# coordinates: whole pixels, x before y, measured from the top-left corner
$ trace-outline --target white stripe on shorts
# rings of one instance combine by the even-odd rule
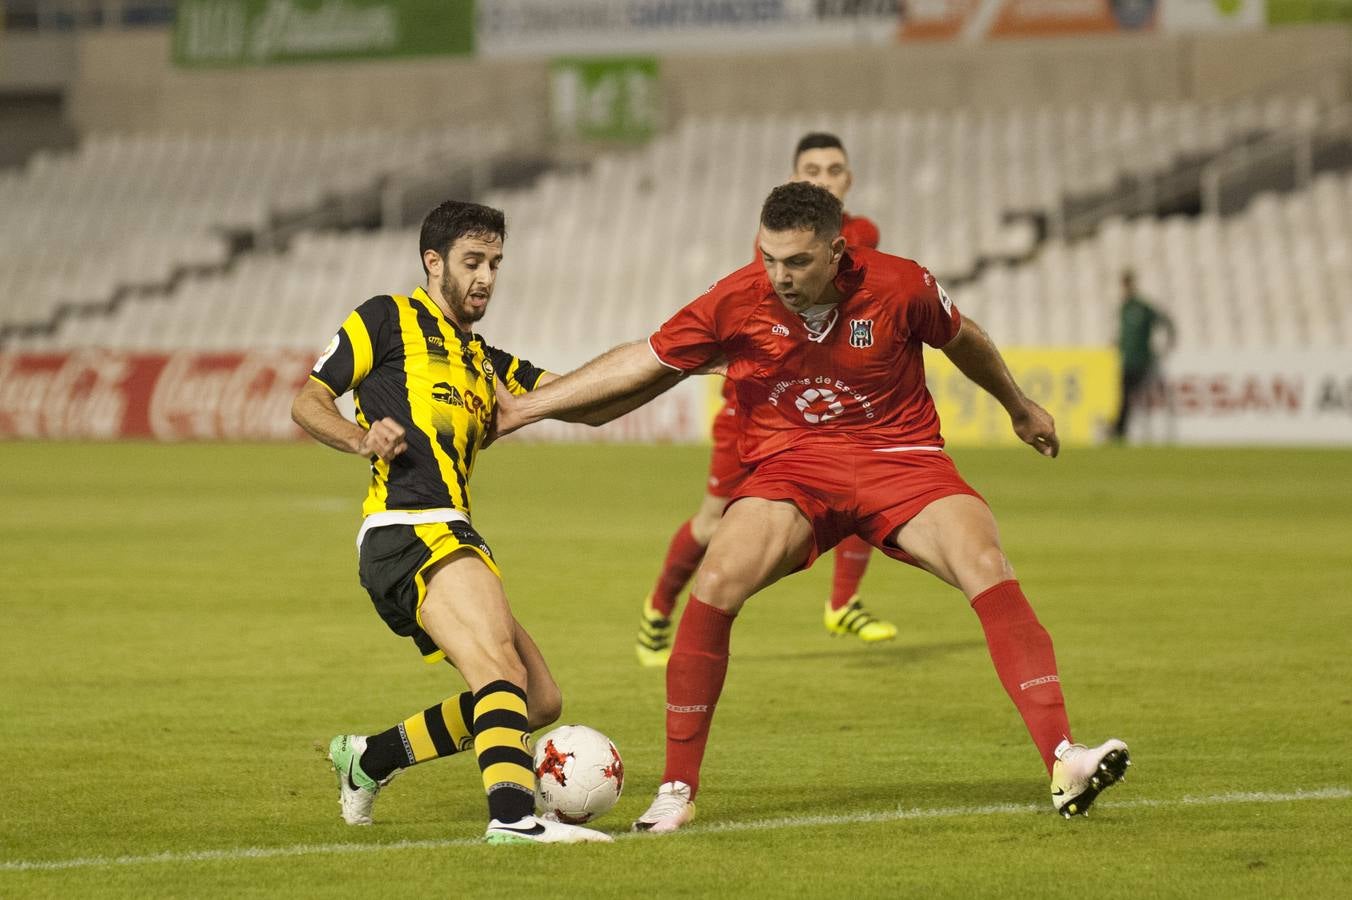
[[[366,516],[357,536],[356,544],[359,554],[363,539],[368,531],[374,528],[397,524],[425,524],[437,522],[464,522],[470,525],[470,519],[464,512],[450,508],[424,510],[390,510],[371,514]]]

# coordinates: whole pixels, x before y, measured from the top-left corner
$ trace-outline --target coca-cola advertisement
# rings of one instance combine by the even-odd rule
[[[0,439],[294,440],[304,436],[289,416],[292,400],[309,375],[315,357],[301,351],[136,353],[92,349],[60,353],[0,354]],[[707,438],[709,394],[703,379],[691,379],[637,412],[600,428],[550,421],[524,431],[519,439],[535,441],[698,441]],[[351,402],[340,398],[339,409],[352,416]]]
[[[268,440],[300,438],[301,432],[290,420],[290,402],[308,375],[313,359],[305,353],[291,351],[153,354],[90,349],[63,353],[0,354],[0,438],[118,439],[147,438],[162,440]]]

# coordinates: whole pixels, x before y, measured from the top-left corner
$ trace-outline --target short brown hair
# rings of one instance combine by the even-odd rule
[[[447,200],[429,212],[423,221],[420,232],[420,259],[429,248],[445,258],[456,240],[465,236],[506,240],[505,216],[501,210],[465,201]],[[426,275],[428,269],[424,260],[423,267]]]
[[[761,225],[769,231],[812,230],[817,236],[830,240],[837,236],[841,231],[843,207],[840,200],[825,188],[806,182],[789,182],[773,189],[763,204],[760,220]]]

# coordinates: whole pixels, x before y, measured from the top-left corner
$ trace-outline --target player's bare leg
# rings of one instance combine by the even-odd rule
[[[695,515],[691,520],[691,526],[692,534],[697,542],[707,548],[729,504],[729,498],[706,493],[703,497],[700,505]]]
[[[379,733],[338,735],[329,743],[328,756],[338,776],[340,805],[344,821],[352,825],[370,825],[375,799],[384,786],[406,768],[474,749],[474,690],[467,690],[449,697]],[[513,644],[526,673],[528,729],[535,731],[556,721],[562,709],[561,693],[538,647],[523,626],[514,620]]]
[[[514,647],[526,670],[527,715],[529,731],[535,732],[557,721],[562,711],[562,693],[536,643],[519,621],[515,620]]]
[[[806,517],[791,503],[747,497],[728,507],[695,578],[695,586],[681,620],[667,672],[667,754],[663,782],[652,805],[634,824],[635,830],[659,832],[675,831],[694,818],[694,800],[709,729],[727,671],[731,627],[737,613],[751,595],[798,568],[812,547],[813,533]]]
[[[679,596],[700,562],[728,503],[728,498],[706,493],[695,515],[680,526],[671,539],[661,572],[652,592],[644,600],[636,647],[639,663],[647,667],[664,667],[671,655],[672,618]]]
[[[490,842],[571,842],[609,840],[609,836],[591,830],[538,820],[534,817],[534,775],[529,747],[527,688],[532,667],[538,677],[549,677],[534,643],[515,620],[499,578],[476,553],[461,550],[427,574],[427,594],[419,610],[420,624],[463,675],[474,696],[474,743],[488,800],[490,822],[485,837]]]
[[[793,503],[747,496],[728,507],[711,541],[703,561],[695,577],[695,592],[703,602],[735,616],[752,595],[796,570],[804,561],[811,547],[813,535],[810,523]]]
[[[473,691],[464,691],[413,715],[382,733],[370,735],[340,735],[330,742],[328,755],[339,775],[340,799],[344,820],[353,825],[371,825],[371,813],[376,795],[397,774],[406,768],[473,749]],[[536,644],[520,623],[515,622],[514,646],[526,670],[528,728],[534,733],[558,720],[562,707],[561,692]]]
[[[1014,571],[1001,549],[996,521],[985,503],[969,495],[954,495],[935,501],[894,532],[890,540],[917,560],[922,567],[964,592],[981,621],[993,662],[1005,689],[1017,707],[1051,775],[1053,806],[1065,816],[1085,814],[1100,791],[1122,779],[1131,760],[1125,743],[1113,739],[1093,749],[1073,744],[1050,636],[1040,624],[1014,576]]]

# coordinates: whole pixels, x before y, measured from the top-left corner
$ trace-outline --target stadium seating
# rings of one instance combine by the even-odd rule
[[[788,171],[793,142],[808,129],[835,129],[848,144],[858,180],[848,206],[877,220],[883,237],[882,248],[924,262],[942,277],[954,278],[951,294],[1004,344],[1103,345],[1112,339],[1118,278],[1125,266],[1139,270],[1142,288],[1174,313],[1185,344],[1352,347],[1352,177],[1322,176],[1307,191],[1259,197],[1241,216],[1107,221],[1091,239],[1036,241],[1025,222],[1022,231],[1003,220],[1010,210],[1045,210],[1066,197],[1106,189],[1126,175],[1202,157],[1269,128],[1293,130],[1313,124],[1313,107],[1308,102],[690,120],[637,152],[602,156],[584,172],[550,172],[528,188],[493,193],[486,201],[508,210],[507,261],[487,331],[498,343],[557,368],[575,365],[611,344],[641,336],[706,287],[711,279],[750,261],[756,211],[766,191]],[[284,253],[243,253],[227,272],[188,274],[169,289],[128,291],[107,316],[70,317],[54,333],[9,342],[10,348],[68,347],[99,344],[126,347],[320,347],[348,311],[366,295],[409,289],[422,281],[415,230],[301,234]],[[338,147],[299,143],[325,164],[304,166],[279,143],[255,139],[232,144],[233,178],[210,176],[196,195],[184,187],[206,165],[207,153],[192,141],[112,142],[88,146],[70,163],[94,196],[172,194],[139,170],[131,186],[98,186],[98,171],[124,172],[122,160],[158,158],[164,181],[187,191],[162,214],[174,219],[183,246],[165,239],[163,228],[139,233],[135,224],[110,244],[110,258],[135,246],[136,260],[109,276],[94,267],[85,275],[103,287],[159,273],[198,250],[205,257],[213,226],[256,227],[268,214],[313,202],[336,185],[367,182],[386,161],[377,142],[353,135]],[[35,280],[34,269],[65,272],[52,258],[32,248],[28,268],[15,267],[7,277]],[[113,201],[92,203],[100,220],[111,223]],[[53,161],[24,176],[39,181]],[[235,181],[266,185],[266,191],[239,188]],[[976,259],[1007,259],[978,269]],[[144,261],[159,252],[160,270]]]
[[[659,219],[670,218],[685,232],[697,227],[712,245],[725,248],[709,261],[716,270],[740,262],[748,228],[766,191],[788,174],[793,143],[808,130],[834,130],[849,149],[858,181],[848,205],[878,221],[885,248],[928,260],[938,274],[951,278],[968,274],[982,256],[1017,257],[1030,250],[1035,237],[1027,222],[1008,223],[1008,213],[1051,211],[1067,197],[1091,195],[1112,189],[1129,175],[1159,170],[1212,154],[1257,132],[1308,129],[1317,120],[1317,106],[1309,99],[1204,105],[1189,103],[1000,110],[864,113],[763,118],[690,118],[639,154],[606,158],[585,174],[558,177],[544,187],[493,198],[532,228],[588,222],[613,235],[634,235],[633,222],[648,223],[666,237]]]
[[[1133,268],[1142,289],[1176,318],[1181,345],[1198,348],[1253,347],[1297,348],[1352,347],[1352,174],[1323,174],[1308,189],[1283,195],[1261,194],[1240,216],[1108,221],[1094,238],[1076,243],[1051,241],[1025,266],[993,266],[973,282],[951,292],[963,311],[982,321],[999,343],[1102,345],[1113,339],[1120,272]]]
[[[1028,263],[991,265],[979,278],[950,291],[959,307],[978,320],[1004,345],[1103,346],[1113,338],[1120,271],[1134,268],[1142,289],[1175,317],[1184,347],[1352,347],[1352,177],[1351,173],[1322,175],[1306,190],[1284,195],[1263,195],[1235,217],[1111,219],[1094,238],[1077,242],[1047,241]],[[411,289],[423,279],[416,256],[417,230],[303,234],[286,253],[245,255],[229,273],[185,277],[171,293],[143,292],[126,297],[112,315],[93,328],[87,319],[71,318],[53,335],[24,339],[16,348],[35,349],[101,345],[128,348],[320,348],[351,308],[369,295]],[[629,213],[616,208],[613,218],[633,229],[633,241],[571,222],[564,241],[530,226],[524,212],[511,227],[497,300],[484,329],[497,343],[556,368],[575,365],[616,342],[642,337],[718,272],[720,249],[709,241],[686,246],[670,236],[679,230],[674,213],[665,233],[640,229]],[[749,251],[749,239],[736,228],[723,238]],[[541,194],[562,189],[558,180],[541,186]],[[746,260],[723,259],[725,269]],[[557,203],[579,201],[559,193]]]
[[[72,155],[37,155],[24,170],[0,176],[0,326],[49,323],[59,305],[95,306],[107,303],[121,289],[165,284],[180,270],[223,265],[230,253],[229,235],[258,232],[278,219],[312,210],[328,198],[377,188],[382,178],[462,154],[500,149],[503,135],[487,132],[468,138],[453,128],[395,137],[377,130],[337,134],[229,137],[160,135],[94,137]]]

